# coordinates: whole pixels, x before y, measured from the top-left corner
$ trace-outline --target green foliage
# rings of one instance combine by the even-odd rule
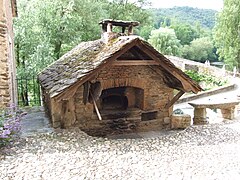
[[[175,8],[159,9],[150,9],[149,11],[153,13],[154,27],[157,28],[162,27],[166,27],[174,29],[177,38],[182,46],[178,46],[178,53],[172,54],[196,61],[205,62],[206,60],[213,61],[218,61],[218,57],[216,54],[216,48],[212,39],[211,29],[214,25],[215,21],[215,15],[217,12],[213,10],[207,10],[188,7],[173,7]],[[161,50],[161,47],[156,49]]]
[[[40,86],[37,80],[36,76],[29,76],[27,77],[17,78],[17,84],[18,92],[17,90],[18,96],[18,105],[21,106],[40,106],[41,104],[41,95]]]
[[[155,29],[153,26],[149,25],[144,25],[146,26],[141,27],[139,32],[139,36],[140,36],[146,40],[148,40],[150,36],[151,32],[151,31]]]
[[[201,9],[189,7],[172,7],[174,8],[169,8],[151,9],[151,11],[155,17],[155,27],[158,28],[164,23],[168,26],[170,25],[172,21],[178,22],[180,25],[180,23],[194,25],[197,23],[200,23],[201,27],[209,29],[213,28],[215,24],[215,16],[217,12],[218,11],[207,9]]]
[[[105,8],[107,12],[105,18],[114,19],[126,20],[131,21],[138,21],[140,22],[140,26],[135,28],[135,34],[138,34],[147,40],[149,37],[150,33],[153,28],[152,24],[151,26],[152,19],[149,12],[145,9],[141,8],[149,3],[148,2],[147,0],[123,1],[124,0],[113,0],[109,2],[111,3],[106,3]]]
[[[137,21],[141,22],[141,25],[143,25],[147,23],[149,18],[149,13],[141,7],[145,5],[148,2],[144,0],[127,1],[119,0],[113,0],[109,2],[111,3],[106,3],[105,11],[106,9],[108,12],[107,17],[113,19],[117,19],[133,21]]]
[[[175,31],[177,38],[181,41],[179,42],[183,45],[189,45],[194,39],[199,38],[200,35],[198,34],[197,30],[196,30],[191,26],[188,24],[174,24],[176,25],[172,25],[171,28],[173,28]]]
[[[215,50],[213,43],[213,42],[210,37],[204,37],[193,40],[190,44],[191,45],[185,45],[182,49],[182,57],[193,60],[201,62],[205,62],[206,60],[215,61],[216,61],[217,57],[214,52]]]
[[[176,55],[176,56],[180,55],[180,47],[181,45],[178,39],[177,38],[175,33],[173,29],[167,28],[160,28],[156,30],[152,30],[149,40],[148,40],[150,44],[151,44],[160,52],[166,55]]]
[[[107,0],[84,0],[80,1],[76,0],[62,0],[58,1],[46,0],[41,1],[35,0],[27,1],[29,0],[18,0],[18,16],[15,20],[14,24],[15,34],[16,60],[17,60],[18,77],[23,76],[28,77],[26,76],[37,74],[44,68],[53,62],[76,45],[83,41],[95,40],[101,37],[101,31],[98,22],[103,19],[107,18],[129,20],[135,20],[140,21],[143,26],[149,19],[149,14],[143,9],[140,7],[146,2],[143,0],[139,0],[134,3],[118,0],[114,0],[110,2]]]
[[[208,90],[212,88],[222,86],[226,84],[227,83],[225,79],[220,78],[213,76],[209,74],[204,73],[200,73],[196,71],[191,70],[188,70],[184,72],[195,81],[198,83],[206,84],[208,86],[204,87],[201,87],[205,90]]]
[[[15,20],[14,26],[15,28],[15,39],[18,70],[18,74],[36,74],[48,65],[57,59],[73,46],[81,41],[98,38],[100,35],[99,31],[96,27],[98,26],[98,18],[104,17],[99,12],[101,5],[97,0],[95,3],[87,1],[76,1],[64,1],[66,0],[57,1],[43,0],[45,1],[31,0],[33,1],[20,0],[18,3],[18,16]],[[95,13],[88,13],[86,8]]]
[[[144,0],[136,0],[134,3],[120,0],[114,0],[110,1],[106,0],[58,0],[60,1],[44,0],[41,1],[37,0],[19,0],[17,4],[18,6],[18,17],[15,18],[14,26],[15,36],[15,46],[17,66],[17,75],[18,79],[26,79],[30,77],[35,76],[46,67],[58,59],[64,54],[82,41],[88,41],[98,39],[101,37],[101,28],[98,24],[100,20],[108,18],[112,19],[135,20],[141,22],[143,29],[149,20],[149,15],[147,11],[141,8],[146,1]],[[36,83],[29,79],[26,83],[18,85],[20,102],[25,106],[30,105],[29,100],[35,95],[32,92],[38,91],[37,86],[30,85]],[[140,27],[137,31],[141,31]]]
[[[240,10],[240,1],[238,0],[225,0],[224,3],[224,7],[222,11],[219,15],[217,19],[217,23],[215,29],[214,38],[215,36],[216,45],[218,49],[218,53],[221,59],[224,60],[225,64],[227,64],[230,69],[234,69],[233,68],[235,65],[239,71],[240,69],[240,40],[239,42],[240,36],[240,18],[239,14]]]

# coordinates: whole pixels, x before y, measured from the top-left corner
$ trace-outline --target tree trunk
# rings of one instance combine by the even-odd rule
[[[60,52],[62,44],[62,42],[60,41],[56,42],[55,45],[54,52],[56,59],[59,59],[60,57]]]

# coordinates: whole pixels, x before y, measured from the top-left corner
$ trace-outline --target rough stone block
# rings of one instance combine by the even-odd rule
[[[171,120],[171,118],[169,117],[165,117],[164,120],[164,124],[170,124]]]
[[[221,109],[222,117],[225,119],[230,119],[230,120],[234,119],[235,107],[233,107],[229,108]]]
[[[57,122],[53,122],[52,126],[54,127],[52,128],[57,128],[61,127],[61,124],[58,120]]]
[[[139,131],[159,130],[165,128],[170,128],[171,124],[171,119],[169,116],[170,110],[165,108],[166,103],[171,99],[171,95],[173,92],[173,90],[167,87],[159,76],[159,74],[153,71],[145,66],[135,66],[131,67],[127,66],[126,67],[122,66],[122,67],[115,66],[109,69],[105,69],[101,70],[98,74],[92,81],[96,82],[97,81],[101,82],[101,86],[103,90],[104,90],[116,87],[127,87],[124,93],[127,98],[127,106],[131,113],[127,117],[127,122],[124,121],[124,124],[119,124],[120,131],[124,130]],[[83,93],[83,86],[79,87],[74,95],[74,103],[75,107],[74,112],[77,120],[74,124],[74,126],[77,126],[89,133],[95,131],[99,133],[110,132],[115,131],[115,127],[116,123],[110,122],[113,121],[106,118],[105,119],[103,111],[101,114],[104,120],[100,121],[97,116],[95,112],[93,104],[87,103],[85,106],[82,101]],[[147,121],[141,121],[141,115],[139,111],[134,112],[136,111],[133,109],[137,107],[145,111],[155,111],[160,113],[154,114],[154,118],[150,119]],[[97,100],[97,106],[101,111],[101,105]],[[72,125],[72,123],[65,122],[66,125]],[[55,126],[59,126],[58,122],[55,122]]]
[[[194,110],[194,114],[193,123],[195,125],[204,125],[209,123],[206,116],[207,112],[206,113],[206,108],[196,108],[195,106]]]
[[[172,114],[171,121],[171,128],[174,129],[184,129],[190,126],[191,124],[191,116],[187,114],[174,114],[173,116]]]

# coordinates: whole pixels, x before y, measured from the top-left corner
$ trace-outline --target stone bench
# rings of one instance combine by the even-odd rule
[[[240,103],[236,101],[234,102],[225,102],[213,103],[209,102],[205,103],[189,103],[190,105],[194,107],[194,113],[193,124],[197,125],[202,124],[206,124],[210,123],[208,122],[206,114],[207,114],[206,109],[206,108],[213,109],[220,109],[222,114],[222,117],[225,119],[230,119],[230,120],[234,119],[234,115],[236,106]]]

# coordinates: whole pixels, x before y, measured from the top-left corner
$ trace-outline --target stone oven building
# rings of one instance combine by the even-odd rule
[[[14,55],[13,38],[13,20],[12,22],[13,16],[17,16],[16,5],[16,0],[0,0],[0,108],[3,108],[7,106],[12,103],[16,104],[17,103],[16,86],[15,79],[16,79]]]
[[[132,35],[132,31],[133,27],[138,25],[138,22],[104,20],[100,22],[103,30],[102,38],[98,40],[81,43],[39,74],[39,79],[42,89],[45,107],[51,119],[53,127],[60,127],[64,128],[73,127],[78,127],[84,131],[91,135],[105,135],[111,133],[156,130],[170,127],[170,119],[172,112],[172,105],[186,92],[198,93],[202,88],[192,80],[184,73],[173,65],[168,59],[157,51],[147,42],[138,36]],[[123,29],[121,33],[116,33],[112,32],[112,26],[119,26]],[[173,89],[179,90],[174,97]],[[129,31],[124,35],[126,29]]]

